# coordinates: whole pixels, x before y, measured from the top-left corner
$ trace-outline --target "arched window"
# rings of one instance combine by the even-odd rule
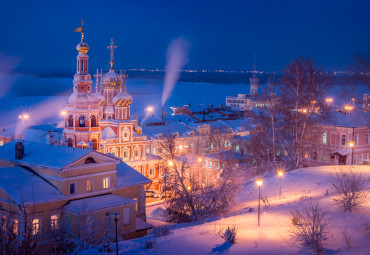
[[[81,72],[84,72],[84,60],[81,60]]]
[[[96,163],[94,159],[92,157],[88,157],[85,161],[85,165],[86,164]]]
[[[98,150],[98,144],[97,139],[93,138],[95,139],[92,139],[93,150]]]
[[[73,147],[73,140],[70,138],[68,138],[67,143],[68,147]]]
[[[91,127],[97,127],[97,119],[94,114],[93,116],[92,114],[91,119]]]
[[[73,121],[73,116],[71,115],[69,115],[68,120],[68,127],[73,127],[73,123],[74,119]]]
[[[79,118],[79,127],[85,127],[85,118],[82,114]]]

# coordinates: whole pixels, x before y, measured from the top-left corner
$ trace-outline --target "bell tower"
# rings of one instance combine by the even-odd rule
[[[92,80],[88,70],[89,64],[89,58],[87,54],[89,48],[88,44],[84,41],[83,20],[82,22],[82,26],[77,28],[74,32],[81,32],[81,42],[75,47],[78,53],[77,58],[77,66],[76,74],[74,75],[73,86],[73,93],[69,98],[64,111],[65,113],[65,127],[63,131],[66,145],[72,147],[91,148],[95,150],[99,150],[99,147],[101,135],[99,124],[99,109],[98,100],[95,94],[91,90]]]

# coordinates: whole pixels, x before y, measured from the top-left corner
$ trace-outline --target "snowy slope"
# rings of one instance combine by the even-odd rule
[[[285,174],[282,184],[283,198],[279,199],[278,194],[279,180],[274,176],[266,177],[261,188],[262,197],[267,197],[270,204],[265,207],[262,202],[261,226],[257,228],[257,204],[258,192],[254,180],[248,182],[240,195],[234,208],[224,217],[211,220],[207,223],[197,225],[179,224],[175,226],[170,235],[162,237],[147,236],[143,238],[121,242],[119,244],[119,254],[298,254],[309,254],[308,251],[300,252],[300,248],[293,245],[290,240],[290,229],[291,223],[290,209],[302,207],[310,197],[319,200],[321,205],[326,208],[329,216],[332,220],[331,229],[331,235],[325,247],[328,254],[370,254],[370,239],[366,238],[361,230],[365,222],[370,223],[370,202],[354,213],[342,213],[332,202],[333,195],[330,186],[330,173],[340,166],[326,166],[324,167],[315,167],[296,170]],[[234,224],[238,227],[237,243],[231,246],[224,243],[217,233],[221,227],[230,226]],[[346,250],[339,227],[343,229],[347,227],[348,232],[353,235],[355,249]],[[370,178],[370,166],[356,166],[355,169],[362,172],[366,178]],[[144,239],[152,239],[156,242],[152,250],[143,249]],[[158,211],[154,206],[148,210],[148,215],[152,211]],[[93,254],[95,250],[89,250],[81,254]],[[249,212],[249,208],[254,208],[255,212]],[[366,189],[370,190],[369,184]]]

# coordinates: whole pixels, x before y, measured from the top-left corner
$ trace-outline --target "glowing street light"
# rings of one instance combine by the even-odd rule
[[[278,170],[279,182],[279,199],[281,199],[281,180],[283,175],[283,171],[281,169],[279,172]]]
[[[62,110],[60,113],[61,116],[64,117],[68,114],[67,113],[65,110]]]
[[[174,165],[173,161],[169,160],[168,162],[168,166],[170,166],[170,167]]]
[[[24,114],[21,114],[18,116],[21,121],[22,119],[22,124],[24,125],[26,121],[28,121],[30,119],[30,115],[26,113],[22,113]]]
[[[256,182],[256,183],[258,187],[258,226],[260,226],[260,198],[261,200],[260,188],[262,184],[262,180],[260,179],[259,178]]]
[[[330,104],[331,103],[333,102],[333,98],[327,98],[326,97],[325,102]]]
[[[187,188],[190,192],[191,188],[189,185]]]
[[[349,111],[353,110],[353,106],[351,105],[345,105],[344,109],[347,111]]]
[[[155,110],[154,109],[152,106],[148,106],[145,110],[146,112],[151,113]]]
[[[198,159],[198,162],[202,162],[202,158],[200,156]]]
[[[307,109],[305,108],[301,110],[303,111],[302,112],[305,114],[307,113]]]
[[[353,160],[354,148],[354,144],[355,146],[354,142],[350,142],[349,145],[351,149],[351,167],[353,164]]]

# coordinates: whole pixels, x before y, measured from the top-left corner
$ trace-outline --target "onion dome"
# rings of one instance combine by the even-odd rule
[[[105,97],[99,92],[98,92],[94,94],[96,95],[95,96],[98,102],[99,106],[105,105],[104,104],[106,101]]]
[[[88,50],[89,52],[89,47],[87,43],[82,40],[76,47],[76,51],[77,49],[78,53],[83,54],[87,54]]]
[[[122,82],[120,75],[116,73],[113,69],[110,69],[108,73],[104,74],[102,78],[102,84],[103,88],[111,88],[118,89]]]
[[[130,95],[125,91],[123,93],[119,93],[113,98],[113,102],[116,107],[122,107],[130,105],[132,102],[132,96]]]

